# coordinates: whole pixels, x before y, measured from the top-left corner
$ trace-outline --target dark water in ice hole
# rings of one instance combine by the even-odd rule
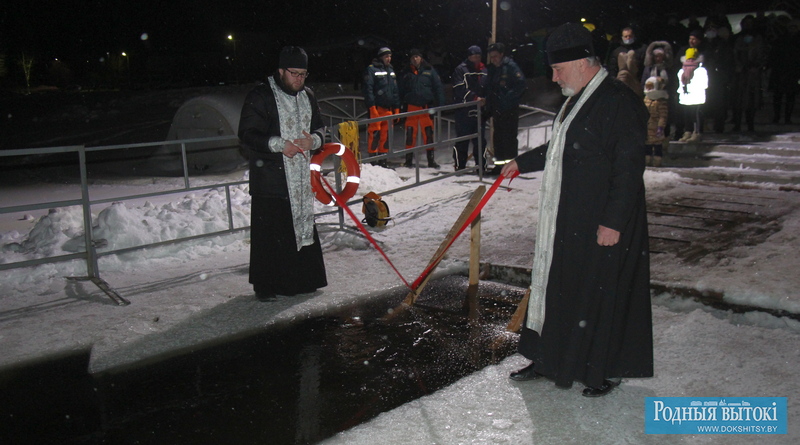
[[[0,444],[298,444],[315,443],[405,403],[435,391],[514,352],[517,338],[505,332],[505,327],[523,292],[519,288],[483,281],[479,288],[480,319],[470,321],[464,306],[468,283],[466,277],[450,276],[430,282],[418,300],[418,305],[389,320],[381,319],[389,309],[397,306],[408,292],[401,290],[357,306],[347,307],[327,315],[278,326],[252,336],[194,350],[153,363],[91,376],[87,374],[88,351],[0,374]]]

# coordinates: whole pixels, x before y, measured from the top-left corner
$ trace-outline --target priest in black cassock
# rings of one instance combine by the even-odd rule
[[[608,75],[595,57],[590,32],[581,25],[567,23],[555,29],[546,42],[546,49],[553,76],[567,99],[554,121],[552,139],[547,143],[519,156],[503,168],[502,175],[544,170],[539,197],[539,209],[530,298],[518,348],[521,354],[532,361],[530,365],[511,374],[510,378],[517,381],[549,378],[559,387],[568,388],[576,381],[584,384],[583,396],[601,397],[620,384],[622,378],[649,377],[653,375],[652,319],[649,285],[649,251],[643,173],[645,169],[644,148],[648,115],[643,103],[630,88]]]
[[[251,210],[251,247],[249,279],[259,300],[268,301],[279,295],[292,295],[312,292],[327,285],[325,268],[319,239],[314,219],[313,203],[315,198],[311,188],[309,163],[313,150],[319,149],[324,141],[325,128],[315,95],[305,84],[308,73],[308,56],[302,48],[287,45],[280,53],[278,69],[266,81],[254,87],[247,96],[241,112],[238,135],[243,144],[249,151]]]

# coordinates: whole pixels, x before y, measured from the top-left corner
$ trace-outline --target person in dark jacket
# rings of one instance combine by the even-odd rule
[[[568,98],[554,120],[552,138],[548,143],[522,154],[503,168],[502,175],[544,170],[539,196],[539,214],[527,314],[518,345],[519,353],[533,361],[530,365],[511,374],[510,379],[521,381],[546,377],[562,388],[569,388],[575,380],[585,385],[583,396],[596,397],[608,394],[623,378],[653,376],[653,350],[647,217],[643,176],[645,165],[644,153],[648,115],[642,101],[625,85],[609,76],[595,56],[589,31],[579,24],[567,23],[556,28],[546,42],[546,50],[553,77]]]
[[[493,121],[493,132],[492,136],[495,168],[487,174],[495,176],[499,174],[502,167],[516,157],[518,153],[518,139],[519,105],[526,88],[525,78],[519,66],[510,58],[505,56],[505,46],[501,43],[496,43],[489,46],[487,53],[489,64],[487,72],[488,76],[488,91],[486,107]]]
[[[482,52],[480,46],[474,45],[468,48],[468,57],[460,64],[455,69],[452,76],[453,84],[453,103],[461,103],[478,102],[480,106],[484,106],[487,89],[488,78],[486,66],[481,62]],[[486,147],[484,132],[485,113],[478,119],[478,108],[459,108],[455,112],[455,129],[457,137],[478,133],[480,138],[480,146],[478,136],[472,139],[456,142],[454,152],[454,165],[456,171],[465,169],[468,157],[468,153],[470,142],[473,146],[473,158],[476,164],[486,171],[486,159],[481,149]]]
[[[279,60],[279,67],[266,83],[260,83],[248,93],[241,111],[238,136],[249,152],[250,182],[249,192],[252,196],[251,221],[251,246],[249,280],[253,285],[256,296],[261,301],[271,300],[278,294],[287,296],[312,292],[327,285],[326,275],[320,242],[314,221],[313,203],[315,199],[310,180],[310,165],[311,151],[319,148],[323,145],[325,129],[317,101],[312,91],[304,85],[307,74],[307,55],[300,47],[289,46],[282,49]]]
[[[392,52],[389,47],[381,47],[378,52],[376,57],[366,69],[364,76],[362,88],[365,104],[369,112],[369,119],[389,116],[399,113],[400,105],[399,92],[395,73],[391,64]],[[368,153],[372,156],[379,154],[387,153],[388,128],[392,123],[391,119],[368,124]],[[387,164],[384,159],[378,164],[387,168]]]
[[[438,73],[428,62],[423,59],[421,51],[413,48],[410,52],[410,64],[403,73],[399,84],[401,101],[405,112],[417,111],[427,109],[431,106],[439,106],[444,105],[444,95],[442,83]],[[430,144],[434,143],[433,132],[433,121],[429,113],[408,116],[405,120],[406,150],[415,147],[418,139],[418,130],[421,130],[424,144]],[[426,153],[429,168],[440,168],[434,158],[434,148],[428,148]],[[405,167],[413,167],[413,154],[407,154]]]
[[[713,129],[715,133],[724,133],[725,125],[728,118],[729,98],[731,94],[730,87],[734,71],[734,60],[733,49],[728,39],[729,35],[729,26],[724,14],[720,20],[724,20],[723,24],[713,21],[710,17],[706,22],[704,60],[709,79],[705,109],[705,114],[713,119]]]
[[[778,38],[773,44],[769,60],[770,71],[769,86],[773,93],[773,123],[778,123],[782,116],[785,124],[790,124],[795,104],[797,94],[800,89],[800,22],[796,19],[788,23],[786,34]],[[784,105],[785,98],[785,107],[782,115],[781,110]]]
[[[755,18],[751,15],[747,15],[740,22],[741,30],[737,35],[733,45],[734,63],[734,72],[732,102],[733,132],[740,132],[743,113],[749,132],[754,132],[755,114],[760,107],[762,98],[761,91],[761,80],[762,72],[767,62],[768,52],[766,39],[756,29]]]

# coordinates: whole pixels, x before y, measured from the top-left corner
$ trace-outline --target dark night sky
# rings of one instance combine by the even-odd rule
[[[135,59],[138,53],[158,54],[229,53],[232,45],[226,38],[229,33],[238,36],[239,56],[261,50],[263,60],[271,60],[281,46],[288,44],[307,46],[355,36],[374,35],[389,40],[395,49],[423,48],[436,37],[442,39],[447,50],[458,51],[472,44],[486,45],[491,29],[491,0],[294,0],[290,2],[264,0],[27,0],[7,3],[0,11],[0,53],[5,52],[10,60],[16,60],[22,50],[39,61],[59,59],[74,68],[79,64],[95,63],[106,54],[120,54],[125,51]],[[498,0],[498,41],[525,43],[525,33],[586,17],[596,23],[604,23],[606,32],[614,34],[631,19],[649,16],[661,17],[672,11],[682,18],[691,14],[706,15],[717,4],[725,4],[729,13],[750,10],[771,3],[754,0],[677,0],[657,2],[650,0]],[[147,32],[147,40],[140,39]]]
[[[301,44],[339,37],[367,34],[380,35],[399,45],[418,46],[436,35],[466,34],[483,35],[489,32],[491,20],[491,0],[431,0],[427,1],[393,0],[304,0],[286,1],[135,0],[29,0],[8,4],[1,18],[2,48],[10,53],[25,50],[55,57],[87,56],[111,51],[134,50],[137,45],[147,44],[159,49],[213,50],[224,44],[227,33],[262,32],[281,42],[297,41]],[[611,26],[615,20],[623,24],[626,18],[676,10],[686,15],[693,10],[702,16],[715,2],[679,0],[660,2],[637,0],[620,1],[538,0],[507,0],[511,7],[509,12],[500,11],[499,24],[532,30],[585,16],[596,19],[601,18]],[[764,2],[730,0],[725,2],[729,10],[735,9],[735,5],[764,5]],[[149,34],[146,44],[139,39],[143,31]]]

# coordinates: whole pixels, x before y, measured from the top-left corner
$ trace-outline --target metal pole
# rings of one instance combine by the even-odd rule
[[[492,44],[496,42],[497,28],[497,0],[493,0],[492,5],[492,29],[489,44]]]
[[[492,13],[492,31],[489,43],[490,44],[496,43],[497,29],[497,0],[493,0]],[[494,120],[492,117],[489,121],[489,137],[491,140],[486,144],[492,147],[491,154],[494,154],[493,138],[494,132]],[[487,52],[487,59],[488,57],[488,50]],[[488,65],[488,59],[487,62]],[[488,147],[487,150],[488,153]]]
[[[92,225],[91,206],[89,198],[88,185],[88,175],[86,165],[86,153],[85,146],[81,145],[78,150],[79,158],[79,163],[81,179],[81,188],[84,231],[85,246],[87,257],[86,264],[88,278],[97,278],[99,269],[98,264],[97,257],[93,242]]]
[[[477,113],[477,139],[475,143],[478,147],[478,158],[477,160],[479,168],[478,169],[479,177],[482,181],[485,173],[484,169],[485,161],[485,154],[483,145],[484,137],[484,127],[482,119],[482,108],[479,103],[476,105]]]
[[[81,179],[82,208],[83,212],[85,245],[87,257],[86,261],[87,267],[87,278],[94,283],[108,296],[118,305],[128,305],[131,303],[121,296],[104,281],[99,275],[99,270],[98,259],[93,238],[92,226],[91,205],[88,189],[88,175],[86,165],[86,149],[83,145],[78,148]]]
[[[182,163],[184,176],[184,184],[187,189],[190,187],[189,184],[188,163],[185,143],[182,141],[181,146]]]
[[[344,162],[342,158],[338,158],[338,162],[336,164],[334,169],[335,179],[335,184],[337,193],[343,189],[342,185],[341,170],[342,166]],[[337,207],[338,211],[339,227],[341,231],[344,227],[345,220],[344,217],[344,211],[341,207]]]
[[[233,230],[234,226],[232,212],[232,206],[231,199],[230,186],[225,185],[225,190],[227,206],[227,214],[228,220],[229,230]]]

